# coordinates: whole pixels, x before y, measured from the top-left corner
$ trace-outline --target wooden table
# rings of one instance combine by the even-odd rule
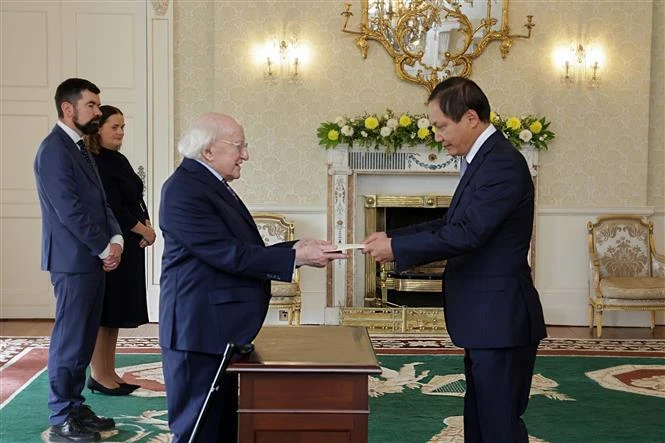
[[[367,442],[368,426],[368,375],[382,373],[378,363],[365,328],[344,326],[305,326],[301,327],[264,327],[255,341],[255,350],[250,356],[231,365],[227,371],[239,373],[239,442],[244,443],[320,443]]]

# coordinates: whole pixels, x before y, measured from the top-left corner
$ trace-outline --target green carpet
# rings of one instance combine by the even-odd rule
[[[524,418],[532,441],[597,443],[624,442],[665,442],[665,398],[607,389],[585,375],[585,373],[621,365],[665,365],[665,359],[653,358],[538,356],[535,373],[530,402]],[[433,356],[395,355],[378,357],[382,366],[396,372],[385,371],[379,379],[387,383],[375,385],[377,392],[370,400],[369,441],[374,443],[391,442],[407,443],[440,442],[463,442],[460,426],[463,412],[463,396],[429,395],[424,393],[436,387],[463,395],[464,382],[456,381],[463,373],[463,356]],[[665,393],[665,379],[662,369],[655,382],[661,394]],[[403,393],[382,393],[383,384],[386,390],[396,390],[395,385],[403,386]],[[443,379],[438,383],[431,383],[434,376],[454,375],[449,380]],[[447,428],[444,419],[453,426]]]
[[[532,395],[525,419],[532,441],[561,442],[665,442],[665,379],[663,368],[665,359],[644,357],[584,357],[538,356]],[[370,380],[370,396],[369,443],[462,442],[460,424],[463,407],[462,357],[454,355],[384,355],[378,357],[384,372],[381,377]],[[98,414],[114,417],[119,425],[116,434],[105,434],[104,442],[169,442],[163,393],[146,391],[145,395],[158,395],[151,397],[108,397],[86,391],[87,402]],[[41,442],[40,434],[46,430],[48,421],[46,372],[42,372],[0,409],[0,443]],[[641,365],[641,376],[632,379],[635,386],[644,388],[645,393],[628,392],[605,388],[585,374],[621,365]],[[133,373],[157,383],[161,372],[157,364],[160,356],[153,354],[124,354],[118,356],[118,367],[131,367]],[[660,369],[650,372],[648,365],[661,365]],[[620,374],[616,377],[628,381],[630,375]]]

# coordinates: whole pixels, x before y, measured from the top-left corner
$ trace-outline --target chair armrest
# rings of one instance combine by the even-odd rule
[[[589,298],[596,300],[601,298],[600,287],[600,261],[595,252],[591,235],[589,235],[588,242],[588,253],[589,257],[588,262],[589,267],[588,278],[588,282]]]
[[[665,255],[658,254],[654,251],[652,254],[652,277],[665,277]]]
[[[665,277],[665,255],[661,254],[656,251],[655,246],[652,235],[649,235],[649,244],[651,251],[652,258],[651,269],[652,273],[651,274],[652,277]]]

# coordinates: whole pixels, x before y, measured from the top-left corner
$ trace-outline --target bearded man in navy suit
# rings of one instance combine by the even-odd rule
[[[534,213],[534,187],[525,158],[489,122],[490,108],[488,99],[478,85],[466,78],[453,77],[439,83],[428,99],[428,116],[435,130],[435,137],[451,155],[460,156],[467,165],[444,218],[394,231],[374,233],[364,240],[364,252],[382,263],[394,260],[398,271],[433,261],[447,259],[444,275],[444,311],[447,328],[453,343],[465,350],[464,364],[466,383],[464,410],[464,442],[516,443],[529,441],[526,427],[521,418],[527,406],[538,344],[546,335],[542,308],[532,279],[527,257],[530,245]]]
[[[248,146],[242,126],[231,116],[215,113],[207,113],[198,117],[180,139],[177,149],[185,159],[163,186],[159,222],[164,238],[160,291],[159,337],[162,350],[163,367],[170,429],[175,443],[188,441],[228,343],[249,344],[256,337],[266,316],[270,297],[270,280],[291,281],[295,267],[303,265],[323,267],[332,259],[346,258],[345,254],[333,252],[334,246],[325,241],[311,240],[288,242],[266,247],[248,210],[228,183],[239,178],[242,166],[249,158]],[[237,376],[226,375],[222,378],[221,395],[214,396],[208,406],[206,417],[198,430],[198,442],[237,442]]]
[[[97,417],[85,403],[82,395],[85,379],[85,371],[91,359],[101,318],[104,293],[105,273],[116,269],[120,261],[123,243],[120,227],[109,206],[94,162],[81,139],[81,135],[97,133],[100,115],[100,89],[87,79],[71,78],[61,83],[56,90],[55,99],[59,120],[51,132],[40,145],[34,163],[34,168],[42,215],[42,229],[41,268],[50,272],[56,300],[55,320],[50,341],[48,363],[50,423],[49,439],[54,442],[67,441],[86,442],[100,440],[100,432],[115,427],[114,419]]]

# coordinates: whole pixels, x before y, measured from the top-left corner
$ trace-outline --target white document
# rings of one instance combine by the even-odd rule
[[[365,245],[363,244],[337,244],[337,247],[335,251],[345,251],[355,249],[364,249]]]

